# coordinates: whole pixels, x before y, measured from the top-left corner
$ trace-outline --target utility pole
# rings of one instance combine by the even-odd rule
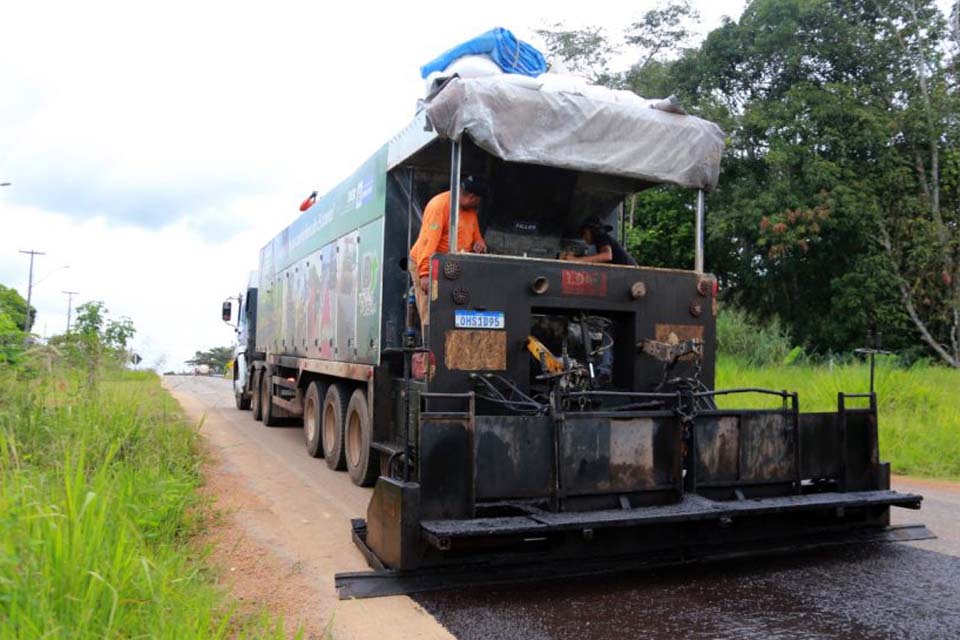
[[[68,296],[68,303],[67,320],[66,333],[69,334],[70,333],[72,312],[72,299],[73,295],[78,295],[79,292],[73,291],[61,291]]]
[[[26,315],[24,330],[25,332],[29,333],[32,323],[31,312],[31,308],[33,281],[33,277],[34,257],[38,255],[45,255],[45,252],[42,252],[31,249],[32,250],[20,250],[21,253],[30,255],[30,262],[28,286]]]

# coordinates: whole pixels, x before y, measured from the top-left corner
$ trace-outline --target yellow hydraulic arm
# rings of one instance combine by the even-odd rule
[[[558,374],[564,372],[564,367],[562,361],[554,356],[550,350],[541,342],[536,338],[532,336],[528,336],[526,343],[526,348],[541,366],[546,374]]]

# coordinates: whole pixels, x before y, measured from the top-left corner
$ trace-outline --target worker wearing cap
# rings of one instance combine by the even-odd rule
[[[414,277],[417,307],[423,325],[428,323],[429,260],[432,254],[449,252],[449,224],[451,191],[447,190],[433,197],[424,209],[420,233],[410,252],[410,270]],[[479,177],[468,176],[461,181],[457,238],[457,250],[461,252],[486,253],[487,248],[479,228],[477,210],[482,197],[487,195],[487,186]]]
[[[639,266],[636,262],[610,234],[614,227],[602,223],[598,216],[590,216],[581,226],[580,230],[582,238],[588,245],[593,244],[596,253],[582,256],[576,256],[571,253],[561,253],[559,259],[595,263],[607,263],[620,265]]]

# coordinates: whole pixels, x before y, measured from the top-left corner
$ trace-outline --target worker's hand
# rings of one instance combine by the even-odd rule
[[[478,241],[473,244],[471,251],[475,253],[487,253],[487,247],[483,241]]]
[[[560,252],[559,257],[557,257],[561,260],[571,260],[574,256],[574,254],[570,252]]]
[[[429,276],[422,276],[420,279],[420,287],[423,293],[428,293],[429,289],[430,280]]]

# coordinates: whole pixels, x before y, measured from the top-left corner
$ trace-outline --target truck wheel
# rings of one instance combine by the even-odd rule
[[[238,380],[239,362],[238,358],[232,361],[232,366],[233,376],[232,376],[234,387],[236,408],[239,410],[246,410],[250,408],[250,402],[249,398],[245,398],[242,390],[238,392],[236,385]]]
[[[235,396],[236,406],[238,410],[251,410],[251,398],[244,395],[242,391],[235,391]]]
[[[323,448],[322,425],[323,403],[325,397],[327,384],[314,381],[309,384],[304,403],[303,425],[305,445],[308,453],[315,458],[323,457],[324,453]]]
[[[372,439],[372,426],[365,392],[361,389],[356,389],[352,394],[346,410],[344,436],[346,466],[352,481],[355,485],[364,487],[371,486],[376,479],[379,472],[379,456],[371,449]]]
[[[280,419],[275,414],[275,407],[272,401],[273,396],[272,371],[265,369],[261,375],[261,402],[262,420],[265,426],[274,427],[280,425]]]
[[[322,444],[326,465],[333,470],[345,470],[344,439],[344,418],[347,406],[347,388],[339,383],[330,384],[325,395],[322,418]]]
[[[252,374],[253,378],[251,388],[251,407],[254,419],[258,421],[262,420],[261,383],[262,369],[258,369]]]

